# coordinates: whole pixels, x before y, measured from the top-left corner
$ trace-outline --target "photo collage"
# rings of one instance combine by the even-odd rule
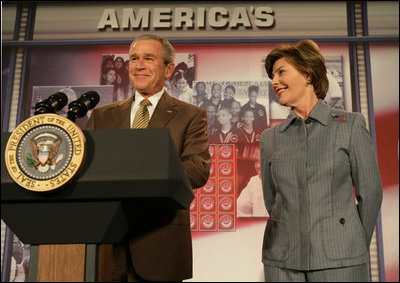
[[[210,178],[205,186],[195,191],[195,197],[191,206],[191,222],[193,231],[228,231],[234,229],[236,217],[267,217],[268,213],[263,202],[260,172],[259,143],[263,131],[284,120],[289,113],[289,109],[280,105],[271,86],[270,80],[254,81],[232,81],[222,80],[208,81],[196,80],[195,67],[195,53],[176,53],[175,68],[170,79],[166,81],[165,88],[171,96],[204,109],[207,113],[210,148],[210,152],[213,158]],[[90,89],[99,93],[101,105],[123,100],[133,95],[134,91],[129,80],[129,54],[103,54],[98,86],[34,86],[33,90],[31,111],[33,116],[36,103],[56,92],[66,93],[69,103]],[[329,90],[325,100],[331,107],[344,109],[343,86],[343,77],[341,55],[326,56],[327,74],[329,81]],[[90,110],[85,117],[77,119],[76,123],[83,129],[90,114]],[[66,105],[58,114],[65,116],[68,110]],[[229,163],[222,156],[230,150]],[[228,177],[223,169],[229,167],[232,174]],[[265,56],[262,60],[262,76],[267,77],[263,64]],[[230,187],[229,193],[223,188]]]

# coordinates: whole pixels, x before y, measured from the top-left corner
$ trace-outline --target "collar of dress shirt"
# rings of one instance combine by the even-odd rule
[[[163,89],[159,92],[153,95],[148,98],[152,105],[152,106],[156,106],[161,97],[165,90],[165,87],[163,87]],[[134,104],[137,105],[139,105],[142,100],[145,99],[138,91],[135,91],[135,100]]]
[[[157,105],[163,94],[166,90],[164,86],[163,89],[159,92],[155,94],[148,98],[152,105],[148,107],[149,114],[150,120]],[[130,124],[132,124],[134,117],[135,114],[139,107],[140,103],[143,99],[146,99],[137,91],[135,91],[135,98],[132,104],[131,111],[131,119]]]
[[[308,117],[309,118],[318,122],[325,126],[329,124],[328,123],[330,115],[330,111],[331,111],[330,107],[326,104],[320,99],[319,99],[316,105]],[[292,123],[294,119],[298,118],[293,110],[291,110],[289,115],[283,123],[281,128],[281,132],[284,132]]]

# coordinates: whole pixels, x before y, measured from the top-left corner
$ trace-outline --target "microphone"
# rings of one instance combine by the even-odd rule
[[[47,98],[40,101],[35,105],[35,110],[34,115],[42,114],[47,113],[54,113],[61,110],[68,102],[68,99],[65,93],[61,92],[57,92]]]
[[[100,101],[100,97],[98,93],[94,91],[89,91],[85,93],[81,95],[81,97],[71,102],[68,106],[69,111],[67,113],[67,118],[74,122],[75,122],[76,118],[79,118],[85,116],[89,110],[93,109],[98,103]]]

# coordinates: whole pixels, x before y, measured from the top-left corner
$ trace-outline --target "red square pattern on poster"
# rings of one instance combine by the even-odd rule
[[[209,147],[209,151],[211,159],[211,160],[215,160],[216,159],[216,155],[215,154],[217,145],[210,144]]]
[[[196,213],[191,213],[190,216],[190,227],[192,231],[197,231],[199,230],[198,223],[199,222],[198,219],[198,214]]]
[[[234,179],[232,178],[228,179],[219,179],[219,187],[218,185],[219,191],[219,195],[223,194],[227,194],[230,195],[234,194],[235,189],[234,186]]]
[[[219,145],[218,154],[219,161],[220,160],[234,160],[235,146],[233,145]]]
[[[236,201],[234,196],[219,196],[218,204],[219,212],[222,213],[233,213],[236,209],[235,207]]]
[[[220,214],[219,217],[219,231],[235,231],[235,215],[233,214]]]
[[[190,211],[193,212],[197,212],[198,210],[198,199],[196,196],[191,203],[190,206]]]
[[[218,165],[218,173],[219,177],[230,178],[234,178],[235,174],[235,162],[233,161],[226,161],[222,162],[219,162]]]
[[[217,174],[216,169],[216,163],[215,161],[211,161],[210,171],[209,178],[214,178],[216,175]]]
[[[211,162],[210,175],[206,184],[201,188],[195,190],[195,197],[190,207],[191,231],[235,231],[236,227],[236,190],[237,182],[236,147],[232,144],[210,144],[209,149],[211,157]]]
[[[202,195],[206,194],[210,194],[215,195],[216,187],[216,185],[215,178],[209,178],[209,179],[205,185],[205,186],[200,189],[199,191],[200,191]]]
[[[217,209],[217,201],[215,196],[207,196],[203,197],[204,196],[200,197],[200,205],[199,203],[200,208],[200,212],[205,213],[215,213]]]
[[[200,214],[199,225],[199,230],[202,231],[217,231],[217,223],[216,225],[217,220],[216,218],[216,214]]]

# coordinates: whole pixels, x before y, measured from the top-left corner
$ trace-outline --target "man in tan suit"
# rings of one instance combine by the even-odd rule
[[[158,36],[146,34],[135,39],[130,48],[129,78],[136,91],[133,96],[125,100],[95,108],[87,124],[87,129],[124,129],[142,127],[158,128],[163,127],[168,128],[181,160],[185,172],[193,189],[202,187],[208,179],[210,166],[210,157],[208,149],[207,118],[204,110],[171,97],[164,88],[164,83],[171,75],[174,69],[174,48],[167,40]],[[123,243],[111,245],[100,245],[99,250],[99,281],[181,281],[192,277],[192,249],[189,214],[189,210],[147,210],[143,208],[137,212],[134,230]],[[142,110],[149,122],[137,121],[137,117]]]

